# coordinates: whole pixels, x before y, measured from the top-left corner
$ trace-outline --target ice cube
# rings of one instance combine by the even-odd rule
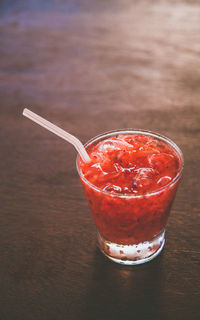
[[[170,176],[164,176],[160,178],[157,183],[160,187],[167,185],[172,179]]]
[[[150,188],[154,182],[154,180],[158,174],[157,171],[151,168],[141,168],[136,170],[138,171],[133,179],[133,186],[132,184],[133,189],[141,190],[146,191],[146,189]]]
[[[98,151],[102,152],[106,152],[114,150],[128,150],[133,149],[133,146],[125,141],[121,141],[116,139],[108,139],[101,142],[100,142],[98,147]]]
[[[158,170],[159,172],[169,176],[174,175],[176,174],[178,166],[178,162],[176,158],[171,154],[163,153],[159,153],[161,154],[152,154],[154,155],[150,156],[149,161],[150,164],[153,168]]]
[[[103,188],[104,192],[105,191],[115,192],[120,193],[122,192],[122,188],[119,186],[111,184],[108,185]]]

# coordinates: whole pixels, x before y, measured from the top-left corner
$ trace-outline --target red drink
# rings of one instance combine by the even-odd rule
[[[86,144],[87,151],[91,159],[90,163],[84,163],[79,157],[78,164],[78,170],[93,217],[99,233],[98,240],[100,248],[108,257],[117,262],[128,264],[136,264],[148,261],[160,252],[164,244],[164,231],[168,218],[170,209],[175,195],[182,171],[183,159],[180,149],[174,143],[168,139],[159,135],[145,131],[139,130],[129,130],[108,133],[98,137]]]

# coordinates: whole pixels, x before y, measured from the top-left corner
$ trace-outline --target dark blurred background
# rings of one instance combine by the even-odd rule
[[[32,0],[22,1],[0,0],[0,174],[1,178],[0,193],[1,200],[0,219],[0,319],[116,319],[177,319],[200,319],[199,304],[199,264],[200,260],[199,241],[199,183],[200,99],[200,1],[187,0],[122,0],[81,0]],[[96,234],[75,168],[76,153],[73,147],[22,116],[22,111],[25,106],[73,134],[85,142],[92,137],[106,131],[121,128],[140,128],[152,130],[167,136],[176,142],[184,152],[185,164],[184,175],[172,211],[167,230],[167,241],[163,253],[151,263],[133,268],[121,267],[106,260],[96,248]]]
[[[78,128],[83,130],[80,138],[87,139],[103,131],[124,127],[143,127],[169,134],[173,139],[173,130],[178,127],[180,136],[187,136],[188,129],[199,130],[200,68],[200,10],[198,1],[163,1],[159,0],[151,1],[100,1],[76,0],[70,1],[62,0],[43,1],[39,0],[25,1],[0,1],[1,57],[0,61],[1,75],[1,111],[13,113],[19,119],[20,108],[27,106],[57,122],[75,134]]]

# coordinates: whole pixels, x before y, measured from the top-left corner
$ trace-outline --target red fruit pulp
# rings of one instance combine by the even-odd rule
[[[164,229],[168,218],[169,212],[175,193],[179,179],[172,183],[170,183],[175,177],[181,169],[181,162],[180,158],[173,148],[161,139],[147,135],[137,134],[127,135],[120,134],[90,145],[87,150],[91,160],[88,164],[79,159],[79,169],[85,180],[80,175],[94,220],[99,231],[106,240],[121,244],[133,244],[143,242],[151,239]]]

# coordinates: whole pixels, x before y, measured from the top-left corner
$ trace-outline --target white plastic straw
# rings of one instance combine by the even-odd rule
[[[26,108],[23,111],[23,115],[28,118],[35,122],[41,126],[52,132],[58,136],[62,138],[70,143],[75,147],[83,161],[85,162],[89,162],[90,160],[90,158],[86,150],[81,142],[76,137],[72,135],[55,125],[36,114]]]

